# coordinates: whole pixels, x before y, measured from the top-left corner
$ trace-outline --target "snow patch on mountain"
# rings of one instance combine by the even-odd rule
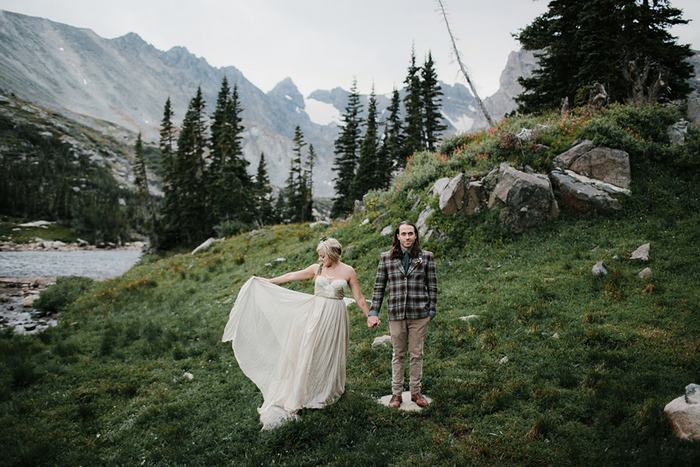
[[[341,120],[341,115],[339,110],[330,103],[325,103],[312,98],[306,98],[304,101],[305,109],[311,121],[319,125],[339,124]]]
[[[467,115],[462,115],[458,117],[449,118],[443,114],[443,116],[455,129],[459,133],[465,133],[469,132],[472,128],[473,124],[475,120]]]

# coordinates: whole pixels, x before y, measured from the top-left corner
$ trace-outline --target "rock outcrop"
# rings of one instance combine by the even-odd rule
[[[581,175],[620,187],[628,190],[631,184],[631,174],[629,156],[625,151],[595,146],[592,141],[586,140],[573,147],[567,151],[554,158],[553,165],[563,171],[570,170]]]
[[[500,176],[499,181],[490,196],[488,205],[491,209],[499,202],[505,204],[499,215],[501,226],[516,233],[521,233],[535,228],[543,222],[553,217],[557,217],[559,213],[558,206],[554,196],[551,184],[547,176],[539,174],[530,174],[514,169],[504,162],[500,168]]]
[[[480,179],[460,173],[451,178],[445,177],[436,180],[428,192],[429,197],[439,196],[438,208],[442,216],[471,215],[483,209],[500,210],[499,217],[502,227],[516,233],[521,233],[535,228],[550,219],[559,215],[559,202],[572,212],[583,215],[595,212],[612,213],[623,208],[616,196],[630,194],[631,177],[629,157],[625,151],[595,146],[591,141],[583,141],[555,158],[553,163],[557,168],[548,175],[533,173],[529,166],[522,171],[503,163]],[[428,219],[437,211],[433,208],[427,207],[419,214],[418,225],[420,236],[445,240],[443,234],[437,230],[428,228]]]

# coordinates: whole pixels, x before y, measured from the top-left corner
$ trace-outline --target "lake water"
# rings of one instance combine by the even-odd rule
[[[78,250],[76,251],[0,251],[0,277],[23,278],[53,277],[74,275],[89,277],[95,279],[113,278],[122,275],[138,262],[142,255],[141,250]]]

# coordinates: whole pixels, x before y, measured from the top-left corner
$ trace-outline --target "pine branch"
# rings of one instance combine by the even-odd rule
[[[490,115],[486,109],[475,88],[466,70],[466,68],[462,61],[453,35],[451,31],[445,10],[442,0],[436,0],[440,7],[453,48],[457,61],[464,76],[483,113],[492,128],[495,125]]]

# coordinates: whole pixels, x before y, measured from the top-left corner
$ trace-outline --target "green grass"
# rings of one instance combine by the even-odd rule
[[[355,267],[364,295],[370,297],[379,254],[389,247],[390,239],[377,233],[389,222],[419,216],[412,208],[415,197],[425,199],[430,177],[406,190],[392,189],[367,198],[371,211],[329,228],[304,225],[277,226],[216,243],[210,250],[194,256],[187,254],[149,256],[119,279],[93,284],[90,291],[65,307],[58,326],[36,336],[0,335],[0,465],[287,465],[291,466],[576,465],[696,465],[700,459],[697,444],[675,438],[662,410],[667,403],[684,393],[685,385],[698,381],[700,366],[700,264],[697,171],[678,176],[658,165],[651,173],[654,186],[636,179],[634,193],[620,215],[579,218],[565,212],[536,231],[517,236],[500,231],[493,212],[455,219],[434,215],[431,221],[450,236],[450,241],[424,245],[436,253],[439,287],[438,318],[431,324],[425,348],[424,392],[435,401],[419,413],[404,413],[378,405],[377,398],[390,393],[390,348],[370,349],[373,338],[388,332],[384,310],[381,330],[370,330],[356,305],[349,308],[351,328],[346,393],[338,402],[322,410],[303,410],[300,419],[271,432],[261,432],[256,409],[263,401],[255,385],[240,372],[229,344],[219,342],[237,291],[250,275],[273,276],[312,264],[319,236],[326,234],[356,248],[343,260]],[[645,263],[629,260],[631,251],[650,241],[651,259]],[[382,226],[360,225],[366,216],[373,221],[387,206],[392,210]],[[591,275],[591,266],[603,259],[611,273],[602,277]],[[296,290],[313,291],[308,280],[286,285]],[[653,277],[640,280],[636,274],[648,265]],[[428,169],[416,164],[414,174]],[[489,143],[486,135],[477,144]]]

